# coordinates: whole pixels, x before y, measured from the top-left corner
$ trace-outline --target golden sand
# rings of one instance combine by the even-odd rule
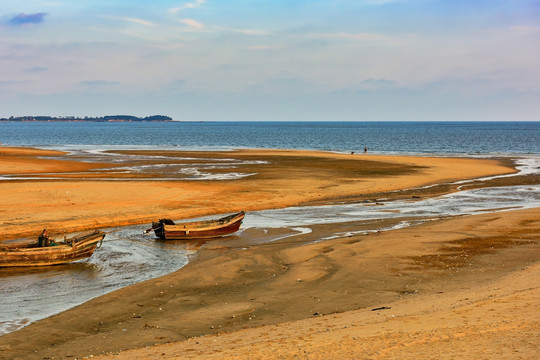
[[[514,168],[503,166],[499,161],[455,158],[409,157],[398,157],[367,155],[350,155],[318,152],[278,150],[246,150],[231,152],[175,152],[176,156],[196,157],[201,160],[218,157],[260,161],[265,163],[259,164],[240,165],[237,171],[255,175],[236,180],[202,181],[131,181],[129,175],[122,174],[121,180],[105,180],[111,177],[110,171],[99,171],[100,168],[110,168],[111,164],[87,163],[45,158],[62,155],[57,152],[19,148],[0,147],[0,176],[6,174],[33,175],[33,180],[15,180],[3,181],[0,187],[0,211],[4,224],[0,236],[0,240],[38,234],[44,227],[59,233],[92,228],[147,223],[161,217],[176,219],[223,213],[287,207],[310,202],[362,196],[402,189],[407,189],[468,178],[476,178],[490,175],[515,172]],[[38,180],[52,175],[62,180]],[[88,180],[88,170],[94,170]]]
[[[539,269],[540,209],[532,209],[447,219],[373,235],[359,235],[311,244],[299,235],[294,242],[277,242],[240,250],[207,245],[194,261],[175,273],[124,288],[0,337],[0,359],[78,358],[101,354],[103,359],[378,359],[535,358],[540,341],[540,312]],[[199,158],[220,156],[265,161],[261,164],[244,165],[238,170],[258,175],[230,181],[159,181],[94,180],[99,176],[110,177],[110,173],[95,171],[93,180],[84,180],[79,173],[102,165],[34,157],[47,155],[34,150],[0,147],[0,175],[30,172],[36,176],[57,172],[63,180],[8,180],[0,185],[0,213],[5,221],[0,239],[36,234],[43,226],[60,231],[148,222],[164,216],[175,219],[240,210],[247,211],[313,203],[386,197],[429,196],[456,190],[447,182],[516,172],[506,161],[475,159],[358,155],[278,150],[248,150],[218,153],[188,153]],[[504,184],[539,184],[537,177],[506,177]],[[336,225],[313,226],[314,234],[332,233]],[[491,182],[481,181],[470,186],[489,186]],[[389,191],[412,188],[416,190],[400,192]]]

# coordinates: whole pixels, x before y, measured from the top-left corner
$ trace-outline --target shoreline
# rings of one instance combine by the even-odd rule
[[[27,148],[0,147],[0,175],[24,174],[32,179],[3,181],[0,191],[0,212],[5,218],[3,230],[0,234],[0,241],[31,236],[46,228],[53,229],[57,233],[73,232],[101,227],[110,227],[149,223],[159,218],[185,219],[218,214],[286,207],[347,199],[370,199],[374,195],[440,183],[447,184],[455,181],[517,172],[506,160],[420,157],[339,154],[316,151],[266,150],[240,150],[232,152],[140,151],[117,152],[131,155],[150,156],[150,160],[131,159],[126,163],[84,162],[73,160],[61,152]],[[206,171],[220,176],[232,172],[252,175],[230,180],[187,180],[182,173],[177,180],[159,180],[163,175],[163,164],[174,169],[183,169],[196,164],[227,160],[235,158],[234,164],[223,168],[217,167]],[[454,185],[444,185],[439,188],[420,192],[422,197],[456,191]],[[52,174],[61,178],[56,180],[42,179]],[[141,169],[133,172],[126,172],[125,167]],[[108,211],[112,207],[117,207],[115,212]]]
[[[538,274],[540,222],[540,208],[435,220],[418,226],[376,234],[346,236],[317,243],[309,243],[309,238],[336,231],[337,224],[313,226],[313,234],[296,236],[293,241],[282,241],[239,249],[227,247],[224,243],[209,244],[197,254],[197,258],[179,271],[118,290],[0,337],[0,359],[78,357],[110,353],[104,359],[203,358],[273,359],[278,355],[311,358],[356,358],[361,354],[372,354],[372,358],[388,358],[389,354],[415,350],[422,357],[445,354],[466,333],[472,336],[475,329],[497,335],[502,341],[507,334],[513,335],[507,343],[527,355],[536,340],[527,340],[527,334],[538,330],[538,322],[505,311],[523,306],[539,295],[538,287],[523,286]],[[418,196],[414,190],[398,195],[428,197],[457,190],[447,181],[515,172],[497,161],[404,157],[386,157],[289,151],[246,151],[234,153],[248,160],[266,160],[265,164],[246,165],[246,171],[258,171],[259,175],[225,182],[164,182],[146,182],[120,192],[117,185],[128,186],[129,182],[116,182],[117,197],[111,201],[96,196],[114,184],[76,179],[20,181],[2,194],[12,202],[0,204],[0,210],[17,209],[23,201],[16,197],[9,197],[9,191],[21,187],[26,190],[17,193],[35,206],[59,189],[85,189],[104,207],[102,217],[111,216],[124,201],[126,208],[135,204],[128,195],[137,190],[153,196],[157,188],[163,191],[157,202],[163,206],[152,211],[167,209],[181,219],[185,212],[175,212],[166,195],[174,185],[177,207],[189,198],[185,193],[205,194],[206,198],[191,202],[190,214],[223,213],[239,204],[261,208],[376,198],[385,194],[391,198],[400,198],[388,192],[400,188],[442,183],[438,188],[425,190]],[[506,184],[539,185],[539,175],[474,182],[467,186],[478,187]],[[69,168],[72,164],[51,162],[26,155],[13,155],[47,170]],[[468,351],[482,352],[486,344],[480,335],[468,343]],[[68,223],[96,217],[96,210],[89,206],[80,218],[63,220]],[[120,211],[115,221],[134,221],[132,214]],[[500,319],[485,320],[496,302]],[[8,164],[0,146],[0,171]],[[29,215],[33,210],[27,207],[10,216]],[[496,289],[506,284],[515,284],[506,294]],[[448,344],[429,340],[448,335]],[[363,345],[359,338],[374,341],[374,346]],[[426,299],[437,300],[438,308],[433,309]],[[79,195],[73,202],[85,201],[88,195]],[[501,306],[495,299],[512,298]],[[21,223],[32,225],[32,220],[22,218]],[[514,331],[521,320],[523,332]],[[462,312],[455,319],[451,316],[457,309]],[[465,307],[454,307],[455,301],[464,303]],[[62,214],[72,213],[74,208],[69,207]],[[8,223],[8,233],[16,233]],[[372,308],[391,307],[372,312]],[[139,217],[135,221],[144,222],[147,218]]]

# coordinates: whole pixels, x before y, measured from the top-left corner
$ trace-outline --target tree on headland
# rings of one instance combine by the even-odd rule
[[[86,116],[82,117],[68,116],[60,116],[56,117],[46,116],[23,116],[17,117],[11,116],[8,118],[0,118],[0,121],[8,121],[31,122],[51,122],[60,121],[67,122],[65,121],[82,122],[136,122],[140,121],[145,122],[145,121],[156,122],[166,122],[173,121],[172,118],[164,115],[155,115],[144,117],[138,117],[130,115],[109,115],[101,117],[90,117]]]

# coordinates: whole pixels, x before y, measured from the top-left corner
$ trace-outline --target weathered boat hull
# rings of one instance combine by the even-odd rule
[[[226,236],[233,233],[239,230],[241,223],[236,223],[229,226],[214,230],[205,230],[196,231],[198,230],[181,229],[177,229],[169,230],[167,225],[165,227],[165,231],[163,239],[170,240],[204,239],[211,238]]]
[[[44,266],[62,264],[84,259],[92,256],[97,246],[105,237],[105,233],[100,231],[94,231],[94,232],[67,239],[65,243],[61,243],[56,246],[44,247],[30,247],[0,248],[0,267]]]
[[[243,211],[220,219],[214,220],[191,222],[176,224],[169,220],[163,219],[158,222],[154,222],[152,225],[155,235],[162,240],[184,240],[207,239],[222,237],[233,233],[239,230],[245,216]]]

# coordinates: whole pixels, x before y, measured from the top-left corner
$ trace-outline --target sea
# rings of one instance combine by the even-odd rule
[[[87,148],[145,148],[191,150],[222,150],[244,148],[317,150],[343,152],[363,152],[366,147],[370,153],[393,154],[419,154],[476,156],[540,154],[540,121],[527,122],[329,122],[192,122],[0,122],[0,143],[9,146],[29,146],[60,149]]]
[[[540,122],[135,122],[113,123],[85,122],[0,122],[0,143],[4,146],[25,146],[66,151],[71,154],[86,154],[90,157],[103,156],[107,150],[125,149],[198,150],[212,151],[244,148],[259,149],[290,149],[319,150],[346,153],[367,151],[376,154],[398,154],[479,157],[508,157],[514,159],[521,174],[540,174]],[[53,267],[21,269],[0,268],[0,292],[3,296],[0,311],[0,335],[15,331],[35,321],[71,308],[91,299],[126,286],[173,272],[183,267],[204,245],[193,246],[184,242],[162,242],[144,233],[149,224],[103,230],[108,233],[102,246],[90,259]],[[383,198],[375,205],[363,203],[275,209],[247,213],[241,231],[227,238],[212,241],[212,245],[239,249],[285,239],[304,238],[303,242],[320,242],[339,237],[361,235],[411,226],[442,217],[540,207],[540,185],[528,185],[467,190],[434,198],[386,202]],[[335,233],[319,236],[312,228],[322,223],[345,224],[337,227]],[[0,175],[0,183],[21,178]],[[208,179],[203,171],[198,171],[199,179]]]

